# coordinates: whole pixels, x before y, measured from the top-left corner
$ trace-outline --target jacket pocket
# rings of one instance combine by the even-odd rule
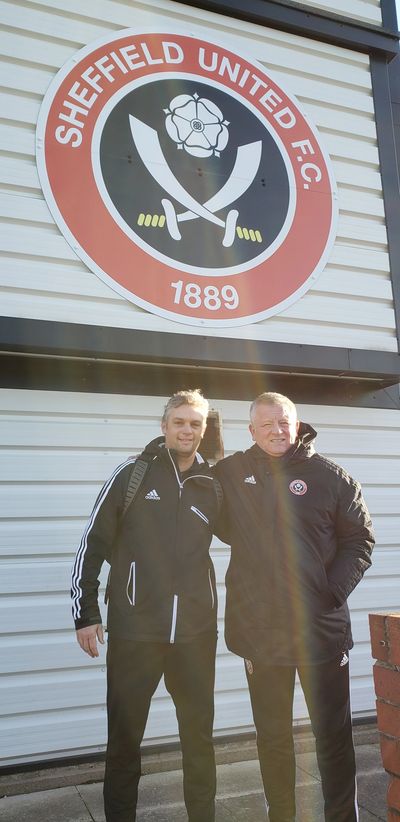
[[[205,514],[199,510],[199,509],[192,505],[191,507],[191,511],[194,513],[208,525],[209,523],[209,521]]]
[[[136,563],[133,561],[130,566],[130,570],[126,587],[126,594],[129,602],[131,606],[135,606],[136,596]]]

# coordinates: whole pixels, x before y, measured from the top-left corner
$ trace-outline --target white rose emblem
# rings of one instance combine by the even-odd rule
[[[175,96],[170,103],[169,108],[164,110],[167,115],[165,124],[168,135],[176,142],[178,149],[184,149],[193,156],[200,157],[220,156],[220,152],[226,147],[229,136],[227,126],[229,122],[224,120],[222,112],[213,102],[204,98],[200,98],[196,93],[193,95],[183,94]]]

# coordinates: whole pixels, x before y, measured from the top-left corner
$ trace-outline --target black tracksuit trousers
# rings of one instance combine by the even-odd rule
[[[349,668],[347,656],[341,656],[322,664],[301,666],[297,669],[309,712],[312,728],[316,741],[317,759],[321,778],[326,822],[356,822],[358,818],[355,770],[355,759],[352,733],[349,688]],[[296,813],[295,800],[295,758],[292,725],[294,688],[296,668],[292,666],[274,666],[261,663],[247,662],[246,671],[257,735],[257,744],[261,771],[270,822],[294,822]]]
[[[107,682],[108,740],[104,788],[105,813],[107,822],[135,822],[141,764],[140,746],[145,729],[152,697],[163,674],[166,686],[175,704],[182,750],[184,798],[190,822],[215,822],[216,771],[212,735],[214,712],[214,694],[216,635],[207,633],[190,642],[160,643],[132,641],[110,638],[107,653]]]

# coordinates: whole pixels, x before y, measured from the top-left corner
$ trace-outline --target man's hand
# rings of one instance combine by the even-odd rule
[[[93,658],[99,656],[99,653],[97,643],[97,638],[101,644],[104,644],[104,634],[102,624],[96,624],[76,630],[77,641],[84,652]]]

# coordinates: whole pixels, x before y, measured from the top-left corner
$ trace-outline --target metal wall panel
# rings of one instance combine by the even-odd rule
[[[336,242],[324,272],[307,294],[280,314],[258,323],[232,329],[207,329],[191,326],[191,333],[308,344],[397,351],[397,345],[379,163],[368,57],[361,53],[211,13],[168,0],[122,3],[115,0],[88,0],[84,5],[76,0],[52,0],[1,2],[0,17],[4,25],[0,66],[0,102],[3,125],[0,136],[0,245],[3,255],[0,279],[1,306],[3,315],[180,333],[187,333],[187,326],[148,313],[123,299],[83,265],[61,235],[49,213],[41,191],[35,163],[35,127],[41,100],[56,71],[82,46],[96,38],[129,26],[178,27],[222,41],[225,37],[232,47],[249,53],[277,75],[277,80],[296,96],[317,127],[330,154],[339,188],[340,217]],[[380,23],[380,3],[360,0],[343,1],[343,8],[351,18]],[[319,4],[330,11],[330,4]]]
[[[70,572],[73,556],[99,488],[114,467],[131,454],[139,452],[149,439],[158,434],[163,398],[65,392],[0,390],[0,764],[11,764],[102,751],[105,740],[105,651],[98,660],[88,660],[77,646],[72,625],[69,596]],[[400,603],[400,485],[397,466],[400,456],[400,419],[398,411],[339,407],[299,406],[300,416],[317,428],[319,450],[345,466],[361,482],[374,519],[378,541],[374,565],[350,600],[356,646],[351,655],[354,716],[371,713],[375,710],[367,615],[372,610],[398,610]],[[223,639],[224,579],[229,554],[227,547],[215,539],[212,550],[218,581],[220,632],[218,647],[216,699],[216,733],[229,733],[251,729],[251,716],[242,660],[227,652]],[[226,453],[248,447],[251,442],[247,427],[248,403],[218,400],[212,403],[223,415]],[[177,731],[173,707],[162,684],[154,699],[146,735],[146,742],[175,740]],[[306,710],[300,689],[296,691],[295,721],[306,721]]]

